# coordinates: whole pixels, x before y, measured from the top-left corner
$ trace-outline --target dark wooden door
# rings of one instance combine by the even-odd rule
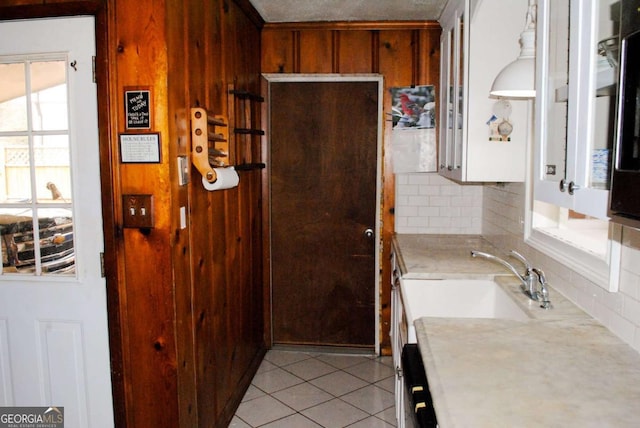
[[[270,88],[271,239],[273,339],[275,344],[285,344],[373,348],[375,344],[375,236],[367,233],[368,228],[375,231],[378,118],[378,81],[346,82],[271,82]]]

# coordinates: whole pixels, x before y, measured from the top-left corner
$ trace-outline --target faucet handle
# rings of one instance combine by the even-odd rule
[[[544,275],[544,271],[538,268],[532,268],[532,272],[536,274],[538,278],[540,284],[546,286],[547,283],[545,273]]]
[[[535,273],[538,278],[538,280],[540,291],[536,292],[541,303],[540,307],[544,309],[552,309],[553,307],[549,298],[548,286],[544,272],[540,269],[534,267],[531,272]]]
[[[518,252],[514,250],[511,250],[510,253],[511,256],[517,259],[525,265],[525,267],[527,275],[530,275],[532,268],[532,266],[525,257]]]

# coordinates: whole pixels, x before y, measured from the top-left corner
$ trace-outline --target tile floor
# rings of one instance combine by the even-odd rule
[[[337,428],[345,427],[360,428],[395,427],[395,419],[393,369],[391,357],[381,357],[343,354],[327,354],[282,350],[270,350],[265,357],[229,426],[236,428],[258,427],[265,428],[301,428],[314,427]]]

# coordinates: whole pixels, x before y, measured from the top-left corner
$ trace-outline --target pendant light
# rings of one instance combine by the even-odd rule
[[[526,24],[524,29],[520,36],[521,52],[517,59],[504,67],[494,80],[490,93],[493,96],[507,98],[534,98],[536,93],[535,90],[535,53],[536,23],[536,0],[529,0],[529,4],[526,19]]]

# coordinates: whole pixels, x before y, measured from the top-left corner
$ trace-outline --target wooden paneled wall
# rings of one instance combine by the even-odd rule
[[[262,33],[262,73],[375,73],[383,75],[385,88],[383,104],[386,119],[390,119],[391,99],[389,88],[432,84],[439,88],[439,44],[441,28],[437,22],[343,22],[339,23],[300,23],[266,24]],[[390,244],[394,229],[395,183],[390,154],[391,121],[385,120],[383,151],[383,181],[381,214],[382,222],[382,238],[380,304],[380,339],[383,353],[390,354],[389,330],[390,324]]]
[[[440,28],[436,23],[360,23],[269,25],[261,33],[262,21],[247,0],[55,0],[4,0],[0,5],[0,19],[29,18],[87,14],[96,15],[97,63],[103,215],[114,399],[117,427],[170,427],[227,426],[265,350],[265,327],[262,201],[264,181],[263,170],[241,172],[239,187],[225,192],[208,192],[203,189],[198,171],[190,170],[191,182],[186,186],[178,185],[177,156],[189,156],[189,107],[201,106],[216,114],[229,114],[234,105],[227,91],[229,86],[254,93],[260,92],[260,73],[381,73],[387,87],[438,83],[438,40]],[[124,131],[123,93],[125,87],[145,87],[152,91],[152,131],[160,134],[162,157],[160,164],[120,164],[118,152],[118,134]],[[122,228],[121,195],[129,193],[151,193],[155,201],[155,228],[150,231]],[[389,242],[393,231],[394,183],[389,156],[384,159],[382,279],[388,277]],[[259,137],[249,141],[234,139],[235,161],[257,161],[263,151]],[[389,282],[382,280],[382,340],[388,350]],[[259,128],[261,108],[252,106],[252,126]],[[180,209],[185,208],[187,228],[180,228]],[[390,126],[386,126],[384,149],[389,152]],[[384,103],[386,113],[391,106],[387,91]],[[233,114],[240,118],[240,107]]]
[[[203,189],[198,171],[191,169],[189,185],[179,186],[177,156],[190,156],[189,108],[201,106],[213,114],[229,114],[234,105],[227,92],[228,85],[257,94],[260,90],[260,32],[263,22],[247,0],[136,0],[4,0],[0,6],[0,19],[47,17],[86,14],[96,15],[97,62],[103,214],[115,415],[117,427],[226,427],[265,352],[262,253],[262,170],[242,171],[238,188],[211,193]],[[162,162],[155,164],[122,164],[119,159],[118,134],[125,132],[124,89],[134,87],[151,90],[152,130],[160,134]],[[126,229],[122,228],[122,194],[153,194],[155,210],[155,227],[150,230]],[[260,139],[243,142],[231,140],[241,146],[237,152],[261,154]],[[251,120],[259,128],[260,108],[256,108]],[[186,211],[186,228],[180,225],[180,208]]]
[[[261,170],[241,171],[239,187],[230,190],[209,192],[202,187],[200,172],[191,167],[189,185],[179,186],[176,160],[178,156],[190,157],[189,108],[203,106],[209,113],[238,117],[243,115],[227,87],[259,93],[260,19],[246,2],[184,0],[180,2],[166,1],[164,10],[153,0],[134,2],[116,0],[113,34],[117,82],[113,96],[119,106],[123,87],[153,85],[156,119],[155,130],[162,133],[163,159],[161,165],[119,165],[122,192],[156,194],[156,229],[145,235],[136,230],[124,230],[122,246],[126,268],[121,293],[126,295],[126,306],[121,305],[124,346],[135,358],[123,358],[125,368],[129,367],[125,383],[127,419],[131,426],[227,426],[264,353],[262,285]],[[176,406],[173,420],[157,414],[158,398]],[[229,125],[231,138],[230,163],[239,161],[233,122]],[[180,208],[186,209],[187,228],[180,226]],[[152,412],[161,420],[151,422]],[[144,260],[154,260],[153,264],[145,266]],[[260,116],[251,119],[259,124]]]

